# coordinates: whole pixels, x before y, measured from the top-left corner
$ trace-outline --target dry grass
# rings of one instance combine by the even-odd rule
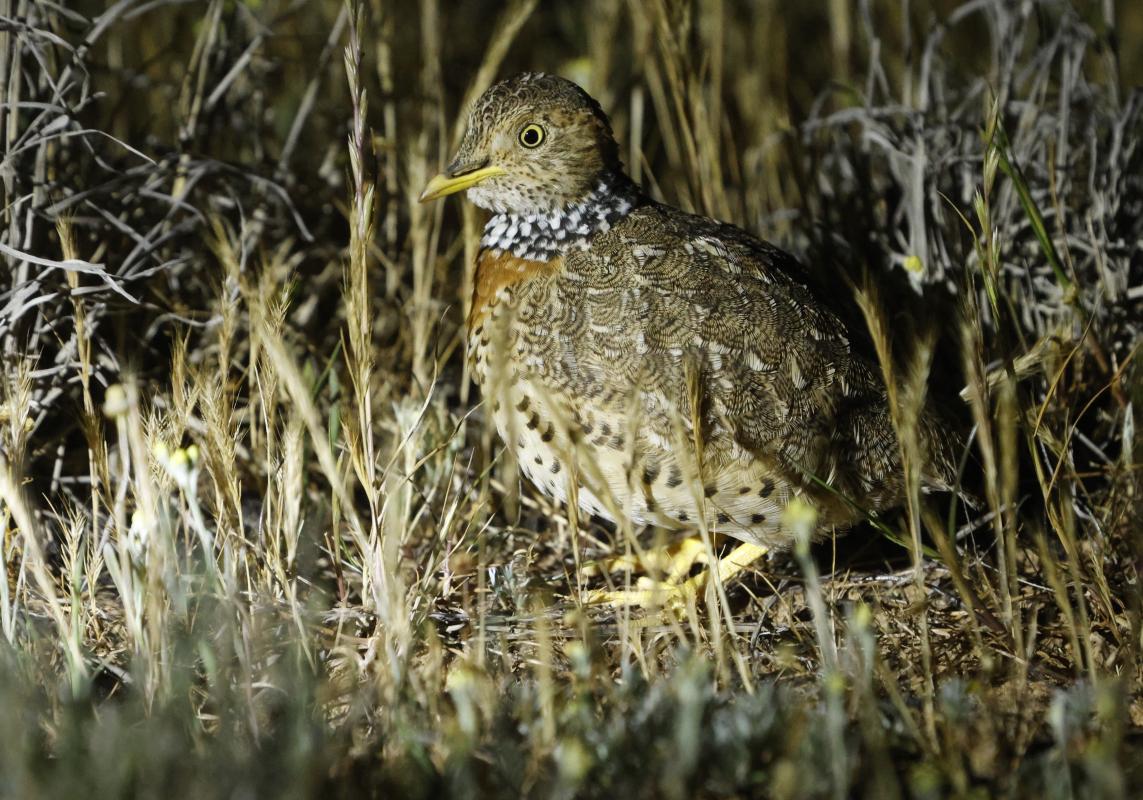
[[[0,582],[0,796],[456,796],[1129,797],[1143,788],[1140,563],[1143,546],[1134,410],[1143,393],[1137,359],[1143,307],[1143,109],[1140,13],[1131,2],[762,2],[499,3],[254,1],[77,3],[0,0],[4,282],[0,280],[0,515],[6,580]],[[680,617],[584,608],[583,593],[604,583],[592,564],[654,543],[656,532],[603,528],[521,484],[467,379],[461,330],[481,220],[471,206],[417,206],[416,194],[459,138],[459,110],[491,81],[525,67],[559,72],[582,82],[611,112],[631,172],[657,197],[738,223],[797,252],[846,318],[863,330],[889,384],[911,492],[907,508],[810,547],[811,519],[800,546],[736,585],[715,586]],[[962,485],[975,504],[919,491],[916,417],[926,395],[964,426]]]

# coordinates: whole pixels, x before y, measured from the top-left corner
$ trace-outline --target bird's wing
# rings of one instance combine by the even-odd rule
[[[570,264],[571,278],[581,284],[575,311],[578,329],[600,333],[578,338],[573,348],[577,369],[594,372],[604,384],[639,386],[651,425],[665,431],[663,416],[672,411],[687,424],[695,418],[755,455],[771,457],[789,468],[821,475],[832,470],[828,443],[846,409],[877,390],[868,369],[852,357],[848,338],[839,320],[796,277],[796,266],[787,254],[733,227],[654,204],[637,210],[593,246],[591,256]],[[701,404],[697,417],[689,406],[694,399]]]

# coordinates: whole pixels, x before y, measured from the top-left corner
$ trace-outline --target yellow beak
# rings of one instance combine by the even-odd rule
[[[456,175],[450,175],[443,173],[431,179],[420,195],[419,202],[423,203],[467,189],[490,177],[504,174],[505,170],[497,166],[490,166]]]

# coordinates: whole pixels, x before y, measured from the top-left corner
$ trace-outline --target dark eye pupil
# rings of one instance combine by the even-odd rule
[[[529,128],[524,131],[524,142],[528,145],[535,145],[539,143],[540,135],[537,129],[533,128]]]

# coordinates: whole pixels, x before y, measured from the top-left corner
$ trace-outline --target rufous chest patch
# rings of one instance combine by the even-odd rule
[[[501,290],[538,276],[558,269],[562,259],[557,257],[549,261],[539,261],[520,258],[510,253],[492,249],[485,249],[479,254],[475,274],[471,307],[467,322],[470,333],[486,317],[498,294]]]

